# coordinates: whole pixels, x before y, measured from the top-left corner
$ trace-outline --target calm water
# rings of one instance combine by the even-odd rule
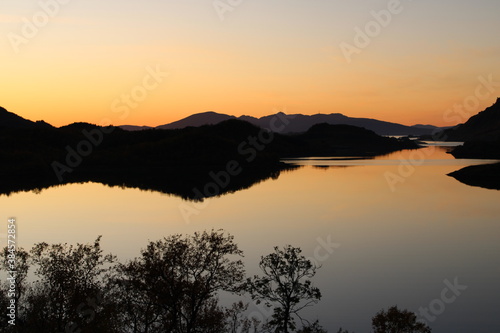
[[[446,175],[464,166],[485,162],[474,160],[454,160],[443,148],[429,147],[418,151],[404,151],[370,160],[306,159],[292,161],[305,166],[298,170],[282,173],[278,179],[263,182],[248,189],[196,204],[171,196],[134,189],[112,188],[93,183],[69,185],[45,190],[38,194],[32,192],[0,197],[0,210],[7,226],[7,217],[14,216],[18,219],[18,234],[20,245],[28,248],[37,242],[88,243],[101,234],[104,251],[115,253],[123,261],[139,255],[139,251],[150,240],[156,240],[164,235],[222,228],[235,236],[235,240],[244,252],[248,275],[258,273],[259,256],[271,253],[273,246],[289,244],[302,247],[304,254],[323,264],[314,281],[324,295],[320,303],[304,312],[305,317],[318,320],[331,332],[336,332],[340,326],[354,332],[370,332],[371,318],[380,309],[394,305],[418,312],[420,307],[429,308],[430,324],[434,332],[496,332],[500,330],[500,191],[467,186]],[[455,282],[468,288],[454,292],[444,289]],[[5,231],[0,230],[1,242],[5,245]],[[186,217],[186,207],[195,214]]]

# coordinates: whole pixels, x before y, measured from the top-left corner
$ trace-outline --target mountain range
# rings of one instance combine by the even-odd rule
[[[6,184],[5,194],[15,189],[40,188],[61,182],[56,178],[63,171],[67,181],[98,180],[108,184],[125,184],[125,180],[135,179],[129,186],[144,187],[146,174],[154,185],[167,170],[168,177],[163,180],[172,186],[160,190],[189,197],[193,194],[183,192],[186,184],[188,189],[206,182],[209,171],[229,161],[241,161],[241,167],[250,159],[252,167],[244,170],[261,170],[254,174],[247,174],[248,178],[227,191],[237,190],[267,177],[272,177],[283,168],[279,160],[285,157],[308,156],[372,156],[402,149],[417,148],[416,144],[407,139],[384,138],[376,134],[395,135],[417,134],[428,131],[436,131],[436,127],[429,125],[406,126],[372,119],[352,118],[339,114],[287,115],[282,112],[259,118],[247,116],[236,117],[212,112],[196,114],[172,123],[156,127],[161,130],[137,131],[151,127],[130,126],[105,128],[85,123],[74,123],[57,128],[43,121],[32,122],[0,107],[0,154],[3,160],[16,162],[4,164],[0,169],[0,173],[10,176],[11,185]],[[464,145],[456,148],[450,153],[457,158],[500,159],[500,98],[496,103],[475,115],[463,124],[443,130],[430,138],[465,141]],[[467,184],[500,189],[500,164],[489,166],[473,166],[457,171],[450,175]],[[54,167],[54,161],[64,161],[72,167],[64,166],[56,173]],[[278,129],[269,138],[261,128]],[[259,142],[247,141],[251,139],[269,143],[262,152]],[[68,171],[76,164],[80,165],[75,172]],[[89,157],[75,159],[80,152]]]
[[[424,135],[432,133],[437,127],[430,125],[418,125],[410,126],[368,118],[357,118],[349,117],[339,113],[307,115],[300,114],[288,115],[282,112],[258,118],[246,115],[238,117],[209,111],[192,115],[177,121],[171,123],[158,126],[153,128],[162,129],[179,129],[189,127],[198,127],[204,125],[214,125],[226,120],[233,119],[243,120],[262,128],[272,128],[272,123],[273,119],[286,119],[287,126],[280,133],[304,133],[316,124],[325,123],[335,125],[350,125],[364,128],[372,131],[379,135]],[[137,130],[150,129],[154,127],[143,126],[124,125],[120,128],[127,130]]]
[[[269,132],[244,120],[230,119],[217,124],[171,130],[165,129],[138,131],[127,131],[117,127],[102,127],[86,123],[75,123],[57,128],[53,127],[44,128],[29,122],[18,123],[19,127],[5,127],[0,129],[0,160],[10,162],[0,164],[0,174],[4,175],[0,184],[0,193],[10,193],[22,190],[41,189],[65,183],[94,181],[113,186],[122,186],[161,191],[194,200],[201,200],[205,197],[215,196],[245,188],[264,179],[278,176],[279,172],[293,167],[282,162],[283,158],[310,156],[363,156],[370,157],[403,149],[418,149],[417,143],[406,138],[395,138],[379,136],[372,131],[348,125],[317,124],[304,133],[291,135]]]
[[[209,112],[198,113],[174,122],[154,127],[146,126],[124,125],[118,127],[128,131],[133,131],[149,129],[180,129],[188,127],[197,127],[205,125],[214,125],[227,120],[233,119],[237,119],[245,121],[262,128],[273,128],[272,123],[278,119],[283,120],[287,125],[278,132],[285,134],[294,133],[304,133],[316,124],[325,123],[335,125],[348,125],[360,127],[370,130],[379,135],[399,135],[403,136],[410,135],[418,136],[425,135],[430,135],[438,127],[431,125],[418,125],[410,126],[368,118],[359,118],[349,117],[339,113],[307,115],[299,114],[288,115],[282,112],[258,118],[245,115],[239,117],[208,111]],[[0,107],[0,127],[9,128],[52,128],[53,126],[41,120],[35,122],[24,118],[14,113],[8,111],[4,108]]]
[[[134,131],[150,129],[180,129],[188,127],[199,127],[205,125],[214,125],[230,119],[243,120],[261,128],[273,128],[273,123],[278,119],[287,125],[277,131],[283,134],[304,133],[314,125],[324,123],[335,125],[348,125],[360,127],[370,130],[379,135],[406,136],[420,136],[429,138],[434,137],[444,138],[448,141],[497,141],[500,137],[500,97],[493,105],[473,116],[464,123],[453,127],[438,127],[431,125],[416,125],[410,126],[374,119],[349,117],[339,113],[307,115],[299,114],[288,115],[282,112],[258,118],[245,115],[238,117],[230,115],[217,113],[212,111],[194,114],[174,122],[154,127],[146,126],[124,125],[117,127],[129,131]],[[35,122],[8,111],[0,106],[0,128],[55,128],[41,119]]]

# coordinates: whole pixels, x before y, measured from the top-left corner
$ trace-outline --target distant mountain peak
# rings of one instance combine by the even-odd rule
[[[380,135],[417,135],[430,134],[435,127],[430,128],[420,127],[413,127],[367,118],[352,118],[339,113],[307,115],[299,114],[287,114],[282,111],[269,115],[258,118],[246,115],[237,117],[212,111],[208,111],[195,114],[174,122],[156,127],[160,129],[177,129],[184,128],[189,126],[194,127],[205,125],[217,124],[223,121],[231,119],[240,119],[262,128],[275,128],[279,129],[280,133],[304,133],[315,124],[324,123],[335,125],[343,124],[366,128]],[[129,127],[122,127],[125,129],[131,128]],[[280,118],[282,122],[278,121]]]
[[[199,113],[191,115],[178,121],[172,122],[173,123],[158,126],[155,128],[162,129],[178,129],[188,127],[190,126],[197,127],[205,125],[210,125],[217,124],[223,121],[236,118],[236,117],[218,113],[213,111],[207,111],[205,112]]]
[[[428,124],[417,124],[410,126],[416,128],[420,128],[435,129],[436,127],[436,126]]]
[[[219,115],[223,115],[223,114],[213,111],[204,111],[206,112],[197,113],[200,114],[208,114]]]

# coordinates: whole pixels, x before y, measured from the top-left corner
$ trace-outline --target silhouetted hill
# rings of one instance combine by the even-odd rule
[[[188,117],[172,123],[155,127],[161,129],[178,129],[192,126],[196,127],[209,124],[216,124],[229,119],[240,119],[251,123],[262,128],[269,128],[274,130],[273,126],[277,118],[281,120],[286,119],[287,123],[286,126],[275,131],[282,133],[304,133],[314,125],[322,123],[335,124],[343,124],[361,127],[371,130],[380,135],[423,135],[432,133],[435,127],[428,125],[407,126],[399,124],[366,118],[356,118],[348,117],[339,113],[327,114],[305,115],[300,114],[290,115],[281,112],[279,113],[258,118],[245,115],[237,118],[233,116],[211,112],[206,112],[192,115]],[[128,125],[120,126],[127,130],[136,130],[141,128]]]
[[[471,140],[478,141],[496,141],[500,139],[500,97],[496,102],[496,103],[468,119],[464,124],[460,124],[452,128],[443,131],[444,135],[448,141],[467,141]]]
[[[473,116],[465,123],[443,132],[450,140],[465,140],[464,144],[455,148],[451,153],[456,158],[498,159],[500,159],[500,97],[495,104],[474,116]],[[491,189],[500,189],[500,164],[470,166],[454,172],[449,175],[466,184]]]
[[[138,131],[143,130],[152,129],[154,128],[149,126],[145,126],[127,125],[120,125],[119,127],[123,129],[123,130],[132,131]]]
[[[333,125],[326,123],[320,123],[312,126],[302,137],[310,139],[319,139],[323,140],[328,139],[332,139],[336,142],[342,142],[346,143],[355,142],[368,142],[373,139],[383,139],[382,137],[376,134],[372,131],[359,127],[348,125]]]
[[[410,127],[415,128],[421,128],[429,130],[431,130],[431,131],[439,128],[439,127],[432,125],[417,124]]]
[[[160,191],[196,200],[231,192],[250,186],[264,179],[277,177],[280,171],[291,167],[280,162],[280,158],[317,155],[328,156],[371,156],[401,149],[418,147],[410,140],[381,137],[368,130],[351,126],[322,124],[314,126],[307,132],[299,135],[285,135],[269,132],[257,126],[241,120],[231,119],[216,124],[172,130],[156,129],[130,132],[114,127],[102,127],[86,123],[76,123],[58,128],[8,129],[0,132],[0,160],[13,162],[0,165],[1,184],[0,191],[4,193],[21,190],[38,189],[65,183],[96,181],[113,186],[126,186]]]
[[[496,103],[475,115],[470,118],[466,123],[458,125],[455,127],[444,131],[443,134],[449,140],[465,141],[463,145],[455,148],[451,153],[455,158],[473,158],[496,159],[500,159],[500,99],[497,99]]]
[[[249,121],[263,128],[270,128],[272,120],[278,118],[283,118],[288,120],[288,123],[283,131],[285,133],[304,133],[314,125],[324,123],[334,125],[348,125],[360,127],[370,130],[380,135],[421,135],[431,133],[432,129],[419,128],[411,127],[399,124],[366,118],[352,118],[339,113],[327,114],[305,115],[300,114],[290,115],[286,115],[283,113],[278,113],[278,114],[262,117],[254,121]]]
[[[60,130],[68,132],[79,132],[83,130],[91,130],[101,128],[100,126],[94,124],[83,122],[77,122],[59,127]]]
[[[473,140],[467,141],[461,146],[455,147],[451,153],[455,158],[464,158],[487,159],[500,159],[500,139],[494,141],[489,141]]]
[[[296,136],[299,140],[304,142],[307,148],[304,152],[299,151],[295,154],[306,156],[374,156],[402,149],[414,149],[419,147],[414,142],[404,138],[399,139],[380,136],[373,131],[358,127],[349,125],[335,125],[324,123],[313,125],[307,132]]]
[[[250,157],[238,151],[239,145],[250,137],[259,135],[260,128],[245,122],[244,121],[223,122],[215,126],[192,127],[180,130],[148,130],[136,132],[129,132],[113,127],[104,128],[86,123],[76,123],[56,129],[10,129],[0,133],[0,139],[4,144],[0,149],[0,159],[13,162],[0,165],[1,182],[0,191],[6,193],[23,190],[40,189],[65,183],[94,181],[113,186],[128,186],[174,194],[187,199],[201,200],[206,197],[219,195],[248,187],[265,179],[278,177],[280,171],[289,167],[279,162],[279,158],[275,153],[263,151]],[[233,177],[226,183],[225,177],[216,180],[224,183],[205,191],[205,185],[215,183],[211,173],[218,174],[227,172],[228,162],[235,162],[228,167],[238,170],[237,177]]]
[[[195,114],[169,124],[157,126],[156,128],[161,129],[179,129],[191,126],[197,127],[205,125],[210,125],[217,124],[223,121],[236,118],[234,116],[230,116],[210,111],[211,112],[207,112]]]
[[[44,121],[40,121],[34,122],[26,119],[6,110],[6,109],[0,106],[0,128],[14,128],[18,129],[23,128],[51,128],[52,126]]]
[[[37,128],[46,128],[44,129],[54,128],[54,126],[48,123],[43,120],[37,120],[35,123]]]

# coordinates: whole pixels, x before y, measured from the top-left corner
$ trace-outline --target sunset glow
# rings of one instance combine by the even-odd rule
[[[464,1],[396,1],[302,1],[298,0],[254,1],[126,1],[114,2],[65,0],[19,1],[3,1],[0,17],[0,61],[0,106],[31,120],[44,120],[56,126],[78,121],[97,123],[108,121],[115,125],[129,124],[155,126],[171,122],[195,113],[210,111],[235,115],[265,116],[280,110],[292,114],[341,113],[353,117],[366,117],[412,125],[419,123],[448,126],[461,122],[493,103],[500,94],[500,48],[498,41],[500,3],[496,0]],[[153,81],[146,78],[152,69],[161,71],[160,80]],[[129,103],[123,102],[127,95],[132,99]]]

